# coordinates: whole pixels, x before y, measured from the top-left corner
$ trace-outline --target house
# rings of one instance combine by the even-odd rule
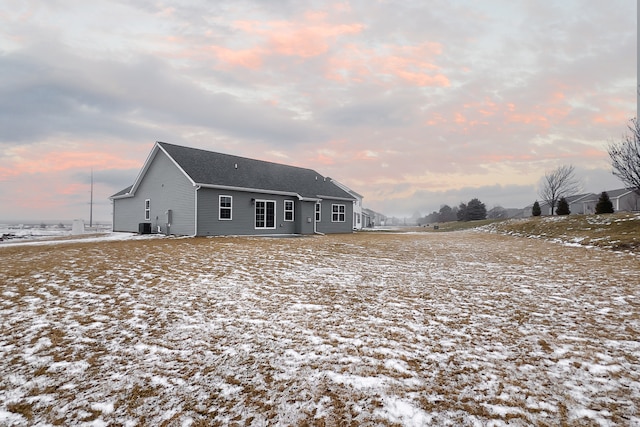
[[[334,184],[335,184],[350,194],[355,198],[353,209],[353,230],[361,230],[363,226],[363,207],[362,202],[364,197],[351,189],[345,185],[333,179]]]
[[[622,189],[613,190],[607,192],[613,204],[614,209],[616,212],[621,211],[629,211],[636,212],[640,211],[640,192],[634,189],[624,188]]]
[[[382,226],[386,225],[387,219],[383,214],[379,213],[367,208],[363,208],[363,227],[370,228],[376,226]]]
[[[583,214],[594,213],[584,210],[588,209],[588,205],[586,205],[582,202],[587,202],[591,200],[595,197],[598,197],[593,193],[585,193],[587,194],[582,194],[564,197],[569,205],[570,214]],[[545,201],[538,201],[542,215],[551,215],[551,205]],[[524,207],[522,217],[532,217],[532,212],[533,204]],[[557,208],[557,201],[553,212],[555,215]]]
[[[569,206],[569,210],[571,214],[593,214],[594,210],[591,211],[587,210],[588,206],[585,206],[584,202],[592,199],[598,196],[593,193],[587,193],[585,194],[575,195],[573,196],[565,197]]]
[[[615,212],[624,211],[640,211],[640,195],[632,189],[624,188],[614,190],[606,191],[612,203]],[[585,213],[595,213],[595,208],[598,202],[600,195],[594,195],[594,197],[584,202],[585,207],[584,209]]]
[[[538,201],[541,210],[541,214],[544,215],[551,215],[551,209],[550,204],[544,201]],[[533,204],[530,204],[523,208],[522,217],[525,217],[524,218],[533,216]],[[554,212],[555,214],[555,209]]]
[[[632,189],[624,188],[623,189],[609,190],[607,193],[613,205],[615,212],[622,211],[640,211],[640,195]],[[594,214],[596,206],[599,200],[600,194],[588,193],[566,197],[571,214]],[[539,202],[541,209],[543,215],[551,215],[551,209],[547,202]],[[523,209],[523,216],[528,217],[532,216],[532,205],[529,205]]]
[[[279,235],[339,233],[352,233],[354,196],[314,170],[235,156],[161,142],[156,142],[133,185],[109,197],[113,203],[113,231],[134,232],[157,232],[166,234],[200,236],[227,235]]]

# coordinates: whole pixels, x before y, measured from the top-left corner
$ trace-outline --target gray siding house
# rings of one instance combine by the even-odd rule
[[[227,235],[276,235],[348,233],[353,231],[353,209],[355,198],[328,178],[322,176],[314,170],[240,157],[160,142],[156,142],[133,185],[111,196],[113,207],[113,231],[132,232],[148,231],[166,234],[200,236]]]
[[[609,190],[607,193],[612,203],[615,212],[624,211],[636,212],[640,210],[640,194],[633,189],[621,188],[623,189]],[[600,193],[589,200],[584,201],[585,209],[584,207],[585,213],[595,213],[595,208],[599,199]]]

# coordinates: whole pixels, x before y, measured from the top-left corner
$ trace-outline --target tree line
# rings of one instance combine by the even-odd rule
[[[434,211],[430,214],[425,216],[421,221],[426,224],[433,223],[437,223],[457,221],[468,221],[481,220],[489,218],[507,218],[508,215],[506,209],[497,206],[489,210],[486,209],[486,205],[477,198],[473,198],[467,203],[462,202],[457,206],[452,207],[448,205],[442,205],[439,211]]]
[[[622,181],[628,188],[640,195],[640,122],[635,118],[630,121],[627,132],[620,141],[610,143],[607,151],[611,159],[612,173]],[[571,213],[568,197],[575,195],[581,190],[581,183],[575,176],[575,168],[571,165],[564,165],[544,174],[538,190],[538,197],[550,207],[550,214],[567,215]],[[507,218],[508,214],[504,208],[497,206],[487,211],[485,204],[475,198],[466,203],[462,202],[455,208],[445,204],[441,207],[439,211],[435,211],[421,219],[421,223],[429,223]],[[595,208],[595,214],[614,213],[614,207],[607,192],[603,191],[600,195]],[[542,214],[540,203],[536,200],[532,207],[532,216],[538,216]]]

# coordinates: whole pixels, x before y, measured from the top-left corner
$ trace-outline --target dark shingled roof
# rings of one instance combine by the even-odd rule
[[[333,183],[330,178],[325,178],[314,170],[252,159],[181,146],[158,141],[159,146],[172,158],[196,184],[214,185],[292,193],[298,194],[303,197],[315,198],[322,197],[334,197],[355,200],[353,196]]]

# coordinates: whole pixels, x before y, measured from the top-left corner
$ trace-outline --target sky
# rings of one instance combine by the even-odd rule
[[[313,169],[337,180],[364,196],[364,206],[392,217],[422,215],[477,198],[490,207],[521,208],[536,201],[542,176],[561,165],[573,165],[586,193],[625,187],[612,174],[606,146],[622,138],[630,119],[636,116],[637,5],[632,0],[470,0],[368,1],[216,0],[165,1],[145,0],[0,0],[0,220],[90,219],[91,176],[93,172],[93,221],[110,221],[112,212],[109,196],[133,183],[156,140]]]

